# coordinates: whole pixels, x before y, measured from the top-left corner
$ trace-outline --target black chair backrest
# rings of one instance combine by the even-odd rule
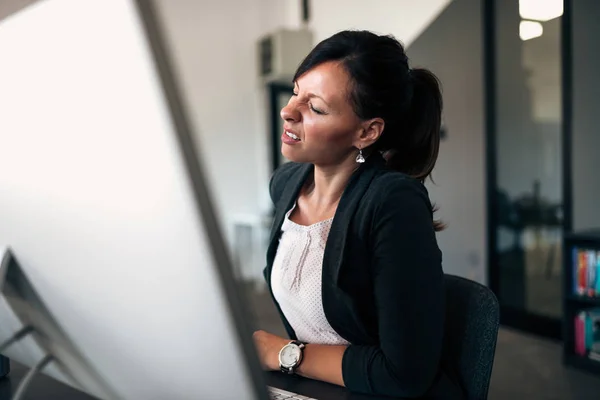
[[[456,374],[468,399],[482,400],[487,398],[494,359],[499,325],[499,306],[497,298],[489,288],[476,282],[456,276],[445,274],[446,316],[444,340],[444,360],[447,368]]]

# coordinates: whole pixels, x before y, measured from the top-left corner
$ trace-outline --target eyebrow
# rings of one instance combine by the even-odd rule
[[[322,97],[313,93],[308,93],[307,96],[310,99],[315,97],[320,99],[329,107],[330,107],[329,103]],[[298,89],[300,88],[298,83],[296,82],[294,82],[295,86],[299,87],[298,88]]]

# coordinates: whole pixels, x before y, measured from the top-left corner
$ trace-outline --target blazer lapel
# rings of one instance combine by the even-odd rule
[[[322,275],[324,287],[330,285],[337,286],[340,269],[342,264],[348,231],[350,225],[354,214],[362,198],[376,174],[385,164],[384,159],[377,153],[370,155],[367,161],[351,178],[341,198],[337,208],[326,244],[323,261],[323,268]]]

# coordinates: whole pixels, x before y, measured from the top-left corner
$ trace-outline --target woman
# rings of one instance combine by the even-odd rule
[[[271,179],[270,194],[277,209],[264,273],[290,339],[282,338],[263,331],[255,331],[254,338],[263,366],[269,370],[280,370],[347,387],[351,391],[407,398],[462,398],[461,390],[444,367],[442,351],[445,306],[441,254],[434,234],[444,226],[433,218],[433,210],[424,183],[434,167],[440,143],[441,96],[436,76],[424,69],[411,69],[402,45],[393,38],[364,31],[343,31],[319,43],[300,65],[294,77],[294,95],[280,113],[284,123],[282,153],[290,162],[278,168]]]

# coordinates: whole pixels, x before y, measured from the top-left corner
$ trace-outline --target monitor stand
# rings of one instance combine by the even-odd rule
[[[21,382],[25,387],[35,375],[51,362],[58,370],[65,382],[78,389],[103,398],[118,399],[120,398],[93,367],[91,361],[87,360],[66,334],[39,294],[19,263],[10,247],[0,248],[0,293],[4,298],[8,306],[20,324],[21,328],[5,343],[10,341],[9,345],[25,336],[31,337],[44,354],[35,365],[30,365],[31,369]]]

